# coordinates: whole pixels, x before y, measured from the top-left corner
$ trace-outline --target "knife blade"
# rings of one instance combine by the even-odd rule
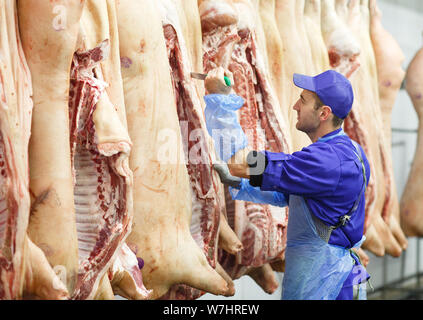
[[[191,72],[191,77],[197,79],[201,80],[205,80],[207,76],[207,74],[197,73]]]

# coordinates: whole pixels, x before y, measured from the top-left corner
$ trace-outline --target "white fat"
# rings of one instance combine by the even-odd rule
[[[337,48],[337,51],[342,54],[353,55],[357,54],[356,55],[360,53],[360,46],[358,43],[352,36],[348,31],[343,28],[339,28],[334,30],[331,34],[329,38],[329,42],[330,46]]]
[[[110,157],[114,155],[123,152],[121,153],[129,154],[131,149],[131,146],[126,142],[118,142],[114,143],[106,143],[98,144],[97,146],[99,153],[107,157]]]
[[[238,26],[238,30],[248,29],[252,31],[256,29],[255,21],[256,21],[254,13],[254,8],[249,5],[248,4],[239,2],[240,3],[235,3],[234,5],[237,10],[238,16],[239,16],[238,23],[237,28]]]
[[[136,256],[133,252],[127,245],[126,243],[123,243],[119,252],[117,255],[112,267],[112,271],[113,273],[118,272],[122,272],[126,270],[130,270],[134,267],[138,267],[138,261]]]
[[[233,16],[237,15],[233,8],[230,4],[224,1],[219,0],[217,1],[204,1],[200,4],[199,9],[200,16],[202,16],[208,11],[212,9],[212,14],[219,15],[228,15]]]
[[[178,15],[178,11],[175,4],[172,0],[158,0],[157,3],[162,19],[163,26],[168,24],[172,25],[176,29],[177,33],[180,33],[180,30],[178,30],[180,25],[179,17]]]
[[[267,75],[267,70],[265,67],[265,63],[263,58],[259,49],[259,43],[256,41],[255,40],[257,50],[256,51],[256,56],[254,60],[255,65],[257,69],[261,71],[262,73]],[[268,75],[267,77],[269,77]]]
[[[262,113],[264,112],[263,105],[263,98],[262,94],[258,92],[258,93],[255,94],[256,101],[260,112]]]
[[[286,209],[273,206],[270,206],[270,211],[273,218],[277,224],[284,224],[286,216]]]

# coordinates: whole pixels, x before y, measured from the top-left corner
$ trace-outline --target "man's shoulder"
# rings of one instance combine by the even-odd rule
[[[293,156],[297,156],[303,159],[306,159],[318,165],[323,165],[323,169],[325,168],[329,170],[340,166],[341,164],[341,159],[339,156],[339,152],[330,144],[323,142],[316,142],[302,149],[302,150],[293,154]]]
[[[339,153],[339,144],[343,144],[350,143],[348,140],[344,139],[340,140],[338,137],[331,140],[323,142],[319,141],[316,142],[302,149],[301,151],[306,152],[308,152],[316,154],[321,154],[327,157],[332,157]]]
[[[355,155],[357,152],[355,145],[359,148],[360,153],[364,156],[364,151],[361,145],[358,143],[354,141],[349,137],[345,135],[344,136],[340,136],[335,138],[331,140],[326,143],[328,145],[332,148],[333,152],[335,152],[339,155],[343,155],[343,156],[347,155],[347,158],[355,158]]]

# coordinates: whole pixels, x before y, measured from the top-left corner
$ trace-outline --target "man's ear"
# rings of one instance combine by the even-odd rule
[[[322,121],[326,121],[332,113],[332,111],[330,107],[325,105],[323,107],[322,105],[320,118]]]

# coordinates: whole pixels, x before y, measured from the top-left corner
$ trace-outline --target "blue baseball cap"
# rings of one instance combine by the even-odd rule
[[[333,70],[329,70],[314,77],[298,74],[294,74],[293,79],[294,83],[296,86],[316,93],[324,105],[331,107],[333,114],[342,119],[345,119],[348,115],[352,107],[354,99],[353,89],[349,80],[341,74]]]

